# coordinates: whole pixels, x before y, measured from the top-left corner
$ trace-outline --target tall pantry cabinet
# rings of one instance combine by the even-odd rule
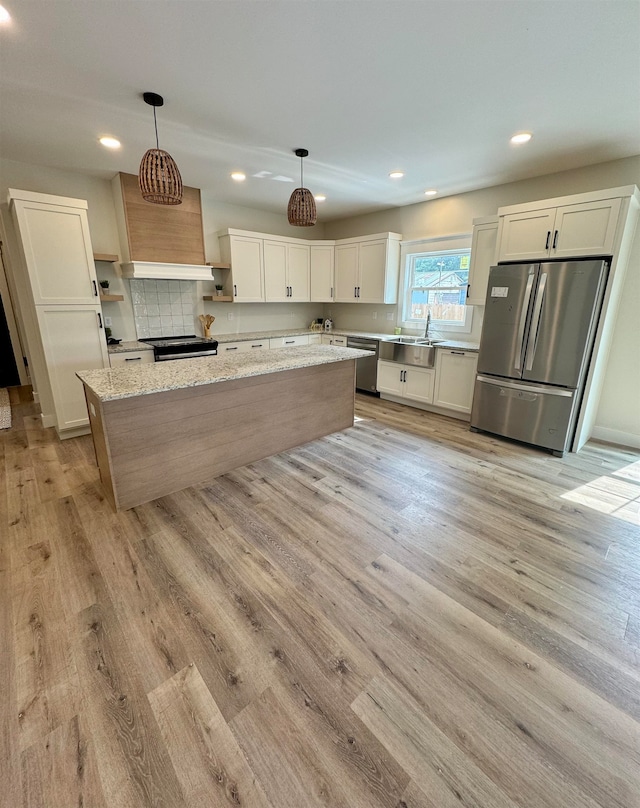
[[[87,217],[87,201],[9,189],[9,202],[23,261],[22,276],[17,284],[32,365],[31,373],[41,406],[43,425],[55,427],[61,439],[89,431],[89,421],[82,385],[75,375],[78,370],[107,367],[109,363],[98,288]]]

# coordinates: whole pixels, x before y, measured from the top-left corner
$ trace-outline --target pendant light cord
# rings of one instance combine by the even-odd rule
[[[303,175],[303,159],[304,159],[301,155],[300,160],[301,158],[301,188],[304,188]]]
[[[154,105],[153,109],[154,115],[154,123],[155,129],[156,141],[157,149],[159,150],[158,132],[157,125],[156,111],[156,107]]]

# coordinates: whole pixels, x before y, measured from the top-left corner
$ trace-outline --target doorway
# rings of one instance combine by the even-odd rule
[[[0,388],[19,385],[20,379],[15,359],[3,301],[0,296]]]

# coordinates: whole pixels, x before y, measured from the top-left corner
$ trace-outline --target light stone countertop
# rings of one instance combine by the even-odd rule
[[[354,336],[380,340],[386,340],[393,339],[395,335],[389,334],[357,331],[345,329],[334,329],[330,332],[320,331],[312,331],[307,327],[296,329],[233,333],[214,334],[212,338],[221,344],[235,342],[293,336],[320,334],[343,336]],[[146,343],[134,341],[127,341],[115,346],[108,346],[109,353],[117,353],[133,351],[152,350],[152,346]],[[455,349],[477,352],[479,348],[479,343],[460,340],[447,339],[439,343],[437,347]]]
[[[108,352],[111,353],[138,352],[138,351],[153,350],[152,346],[146,343],[137,341],[124,341],[119,344],[108,346]]]
[[[80,371],[76,375],[103,402],[245,378],[277,372],[356,359],[370,355],[372,352],[331,346],[313,345],[268,350],[237,354],[159,362],[139,365],[135,367],[120,367]]]

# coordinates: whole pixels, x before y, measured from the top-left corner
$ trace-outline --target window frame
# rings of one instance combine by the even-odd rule
[[[425,255],[448,255],[466,252],[470,255],[472,235],[464,233],[410,241],[401,242],[402,298],[398,313],[399,326],[408,329],[419,329],[424,326],[425,320],[412,319],[407,316],[411,308],[411,293],[414,288],[410,283],[413,273],[413,267],[416,258]],[[472,329],[473,313],[473,306],[465,305],[465,317],[463,321],[431,320],[433,329],[439,331],[451,331],[459,333],[470,333]]]

